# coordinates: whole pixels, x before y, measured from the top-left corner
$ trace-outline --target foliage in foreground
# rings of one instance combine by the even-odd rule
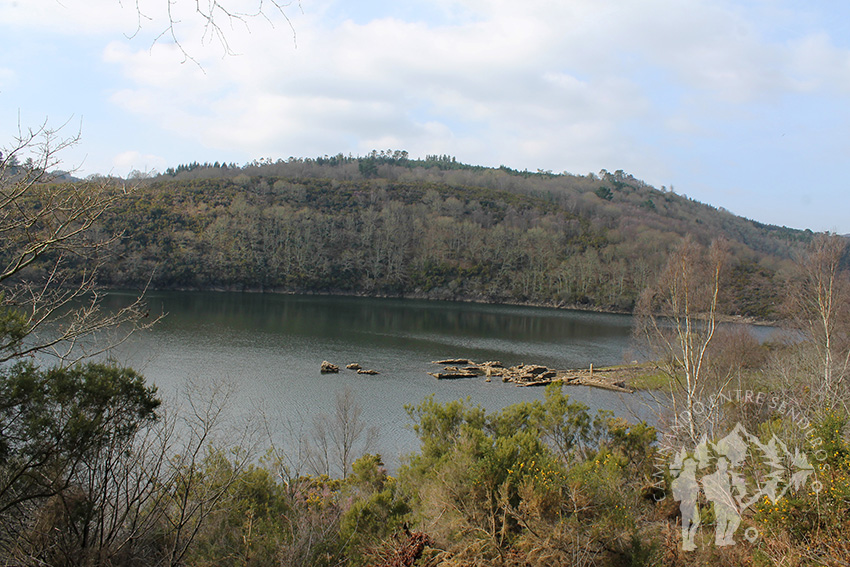
[[[190,402],[191,412],[180,421],[137,374],[125,368],[94,364],[47,371],[22,363],[3,370],[0,412],[0,556],[3,562],[21,565],[426,565],[597,565],[601,566],[794,565],[840,565],[839,557],[846,557],[850,492],[850,444],[846,441],[847,413],[834,409],[816,414],[813,429],[825,457],[813,463],[820,491],[808,485],[775,502],[762,500],[745,512],[741,529],[754,528],[760,536],[752,543],[738,535],[736,546],[718,547],[712,543],[714,517],[710,502],[699,501],[703,521],[696,551],[682,552],[678,503],[670,497],[666,455],[659,453],[655,430],[644,423],[632,424],[603,411],[592,416],[584,405],[571,401],[558,385],[549,386],[542,401],[513,405],[493,414],[462,400],[441,404],[429,398],[407,408],[422,445],[392,477],[377,454],[361,455],[344,479],[292,473],[272,452],[257,460],[248,449],[249,440],[223,442],[219,422],[225,403],[218,393]],[[766,440],[794,429],[786,416],[774,413],[747,424]],[[743,409],[729,408],[732,419]]]

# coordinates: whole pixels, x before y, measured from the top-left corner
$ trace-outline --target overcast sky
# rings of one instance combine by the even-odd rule
[[[621,169],[647,182],[766,223],[850,233],[850,186],[844,167],[850,166],[850,2],[814,0],[523,0],[304,0],[284,8],[292,27],[265,2],[270,20],[254,19],[246,26],[220,19],[231,55],[191,12],[195,0],[177,0],[175,11],[177,44],[165,30],[164,0],[138,0],[142,14],[136,13],[136,0],[0,0],[0,146],[8,146],[18,130],[47,123],[71,135],[81,130],[81,143],[62,154],[67,168],[78,167],[80,175],[166,168],[193,161],[247,162],[255,159],[367,153],[373,149],[405,149],[414,157],[449,153],[465,163],[580,174]],[[250,11],[258,0],[219,0],[227,7]]]

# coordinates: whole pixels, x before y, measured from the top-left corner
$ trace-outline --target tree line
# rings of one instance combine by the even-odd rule
[[[759,228],[734,216],[646,187],[621,172],[606,175],[623,202],[599,198],[594,190],[572,194],[515,187],[493,181],[526,179],[492,169],[483,173],[449,169],[440,172],[473,175],[459,182],[362,178],[356,165],[314,166],[331,176],[337,167],[355,167],[351,179],[310,176],[292,178],[243,172],[229,176],[205,177],[201,172],[222,172],[222,168],[199,168],[197,178],[171,179],[164,176],[137,187],[98,221],[97,230],[122,236],[104,254],[111,255],[98,276],[102,286],[186,289],[213,289],[389,295],[496,302],[520,302],[632,312],[640,293],[658,273],[669,253],[687,232],[705,245],[715,236],[727,235],[735,265],[724,309],[730,314],[770,318],[778,316],[778,298],[793,256],[811,236],[799,231]],[[652,211],[642,206],[642,191],[652,191],[659,204]],[[661,203],[669,200],[669,211],[660,216]],[[547,183],[548,178],[535,175],[528,179]],[[277,164],[257,167],[274,172]]]

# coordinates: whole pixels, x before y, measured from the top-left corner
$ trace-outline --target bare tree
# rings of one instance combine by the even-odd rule
[[[151,325],[157,318],[146,318],[148,314],[140,297],[117,312],[107,313],[101,309],[102,294],[95,289],[98,267],[107,259],[110,246],[121,235],[100,233],[98,224],[118,200],[125,196],[129,189],[123,184],[109,179],[87,182],[60,181],[54,172],[59,165],[59,153],[80,140],[78,135],[62,139],[59,133],[44,124],[33,130],[21,131],[11,145],[0,150],[0,363],[39,353],[50,353],[67,362],[97,353],[113,345],[90,340],[104,330],[122,328],[124,332],[119,342],[135,329]]]
[[[659,363],[659,367],[669,375],[673,386],[670,406],[674,430],[681,431],[692,441],[696,442],[717,415],[717,405],[710,403],[710,394],[719,395],[726,383],[713,384],[713,391],[708,391],[708,356],[709,347],[717,332],[718,309],[725,265],[728,255],[723,242],[714,242],[708,251],[688,237],[671,254],[656,284],[646,289],[640,298],[636,310],[638,316],[637,335],[643,340]]]
[[[356,457],[371,450],[377,439],[378,433],[374,426],[368,427],[362,416],[362,407],[357,403],[355,394],[349,386],[336,393],[333,415],[322,414],[315,418],[307,452],[308,463],[314,474],[329,474],[336,473],[346,478]]]
[[[797,272],[791,286],[790,305],[792,321],[797,329],[801,331],[815,350],[820,377],[820,402],[831,406],[842,399],[841,391],[845,384],[850,364],[850,280],[847,269],[842,263],[847,247],[847,238],[831,234],[819,234],[813,239],[806,252],[797,262]]]
[[[259,432],[258,423],[232,423],[227,413],[236,390],[231,384],[215,383],[205,387],[190,383],[185,396],[186,406],[178,411],[177,435],[177,452],[169,451],[170,459],[162,480],[162,512],[167,533],[167,540],[164,563],[173,567],[181,565],[208,518],[221,509],[232,486],[251,462],[255,459]]]
[[[19,562],[25,564],[40,556],[55,564],[81,565],[94,564],[120,564],[132,558],[153,564],[160,554],[151,545],[162,519],[162,505],[165,494],[161,485],[173,434],[169,420],[159,420],[145,426],[130,440],[111,439],[86,458],[74,475],[70,486],[31,510],[35,523],[16,546]]]

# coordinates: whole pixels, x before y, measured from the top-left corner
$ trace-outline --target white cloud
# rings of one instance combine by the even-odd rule
[[[215,2],[195,2],[191,0],[164,1],[158,0],[0,0],[0,23],[17,28],[42,31],[65,36],[110,36],[119,40],[133,40],[147,48],[156,43],[170,44],[176,41],[185,46],[189,53],[201,52],[203,46],[211,46],[218,55],[222,54],[222,39],[229,43],[231,38],[250,28],[276,26],[286,28],[286,17],[297,8],[293,5],[285,6],[282,13],[263,0],[219,0]],[[208,15],[212,16],[213,27],[209,25]],[[216,26],[227,35],[217,33]],[[238,50],[238,44],[231,46]],[[262,5],[262,13],[257,12]]]
[[[137,27],[136,12],[130,7],[130,3],[124,3],[127,7],[122,7],[121,2],[114,0],[64,0],[60,2],[55,0],[25,0],[9,1],[0,1],[0,18],[6,25],[33,30],[45,30],[51,33],[77,36],[104,33],[132,33]]]
[[[679,130],[692,122],[686,114],[713,104],[738,104],[817,84],[818,78],[798,76],[813,53],[829,52],[833,61],[848,55],[808,40],[791,46],[763,41],[755,24],[727,5],[702,1],[656,0],[649,2],[486,2],[442,2],[445,12],[465,14],[457,23],[432,23],[383,18],[359,24],[347,20],[332,26],[309,15],[295,19],[299,47],[293,50],[286,30],[255,28],[249,42],[240,28],[233,32],[234,42],[246,47],[240,56],[224,58],[207,54],[199,61],[203,67],[173,64],[181,55],[172,45],[134,51],[124,43],[111,45],[104,53],[105,60],[119,65],[132,84],[112,98],[124,108],[145,115],[173,133],[193,136],[206,147],[237,148],[260,154],[351,151],[357,140],[396,140],[408,148],[431,135],[427,125],[437,123],[459,133],[454,140],[486,135],[493,139],[482,147],[503,155],[520,148],[513,161],[548,161],[556,155],[586,155],[594,146],[600,153],[595,162],[611,156],[604,140],[593,143],[547,133],[588,132],[592,128],[607,136],[610,147],[622,147],[622,124],[655,117]],[[670,109],[652,107],[646,87],[627,77],[648,66],[684,88],[695,88],[680,116],[670,115]],[[835,75],[833,66],[822,65],[823,69],[808,74]]]
[[[496,154],[505,162],[557,160],[556,155],[583,155],[594,143],[562,136],[566,132],[613,132],[612,123],[646,111],[646,102],[631,82],[603,75],[588,82],[571,75],[562,60],[569,60],[567,47],[576,39],[560,35],[571,26],[554,26],[545,15],[546,4],[522,8],[520,18],[506,2],[487,18],[433,28],[423,23],[381,19],[361,25],[348,21],[329,29],[307,18],[298,28],[298,50],[291,50],[274,31],[260,29],[242,57],[204,60],[206,74],[199,78],[197,68],[172,67],[160,74],[162,52],[134,52],[124,45],[110,47],[104,54],[107,61],[119,64],[134,85],[115,94],[113,100],[130,111],[143,113],[165,128],[179,134],[192,133],[202,144],[219,149],[236,146],[265,155],[277,150],[279,154],[360,150],[367,139],[383,145],[393,139],[407,149],[418,146],[439,152],[446,135],[432,139],[435,123],[439,132],[457,132],[451,137],[454,147],[481,149],[462,158],[490,162]],[[572,21],[561,8],[554,19]],[[490,140],[485,144],[473,142],[482,136]]]

